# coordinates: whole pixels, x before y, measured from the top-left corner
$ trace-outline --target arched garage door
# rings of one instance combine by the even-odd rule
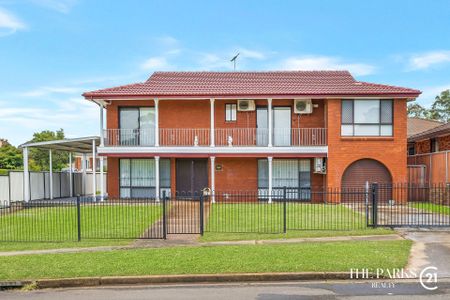
[[[391,199],[392,192],[390,188],[392,182],[392,178],[388,169],[381,163],[375,160],[371,159],[362,159],[352,163],[352,164],[348,166],[343,175],[341,185],[344,190],[350,188],[364,188],[367,181],[370,183],[379,183],[381,187],[379,191],[379,201],[386,201]]]

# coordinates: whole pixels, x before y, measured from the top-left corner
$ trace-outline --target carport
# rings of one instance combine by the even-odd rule
[[[101,141],[99,136],[90,136],[88,137],[84,137],[69,139],[39,142],[32,142],[23,144],[18,147],[23,148],[23,161],[24,169],[23,176],[24,200],[28,202],[31,198],[30,191],[29,162],[29,148],[36,148],[48,150],[49,156],[49,192],[50,200],[53,200],[53,176],[52,155],[53,151],[64,151],[69,152],[69,183],[70,197],[73,197],[73,178],[72,155],[73,153],[82,154],[82,167],[83,171],[82,178],[82,184],[84,189],[86,186],[86,159],[88,154],[92,152],[92,166],[93,174],[92,178],[93,190],[93,199],[96,200],[96,159],[97,149]],[[99,155],[100,183],[100,201],[103,201],[105,193],[103,183],[103,164],[103,157]]]

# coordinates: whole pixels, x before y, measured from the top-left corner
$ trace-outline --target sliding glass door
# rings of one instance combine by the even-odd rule
[[[273,146],[291,146],[291,107],[273,107]]]
[[[152,146],[155,142],[155,137],[154,133],[155,127],[154,107],[122,107],[119,111],[120,133],[120,144],[126,146]]]

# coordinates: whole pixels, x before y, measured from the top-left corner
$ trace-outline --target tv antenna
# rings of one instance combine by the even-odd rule
[[[234,66],[234,72],[236,69],[236,61],[240,53],[238,53],[229,61],[232,62],[233,62]]]

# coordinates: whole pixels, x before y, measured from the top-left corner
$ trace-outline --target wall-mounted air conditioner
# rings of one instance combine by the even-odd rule
[[[253,100],[238,100],[238,111],[254,111],[255,109],[255,101]]]
[[[315,158],[314,161],[314,173],[322,174],[326,174],[326,159],[324,158]]]
[[[294,100],[294,112],[297,114],[311,114],[313,110],[313,107],[311,99],[298,99]]]

